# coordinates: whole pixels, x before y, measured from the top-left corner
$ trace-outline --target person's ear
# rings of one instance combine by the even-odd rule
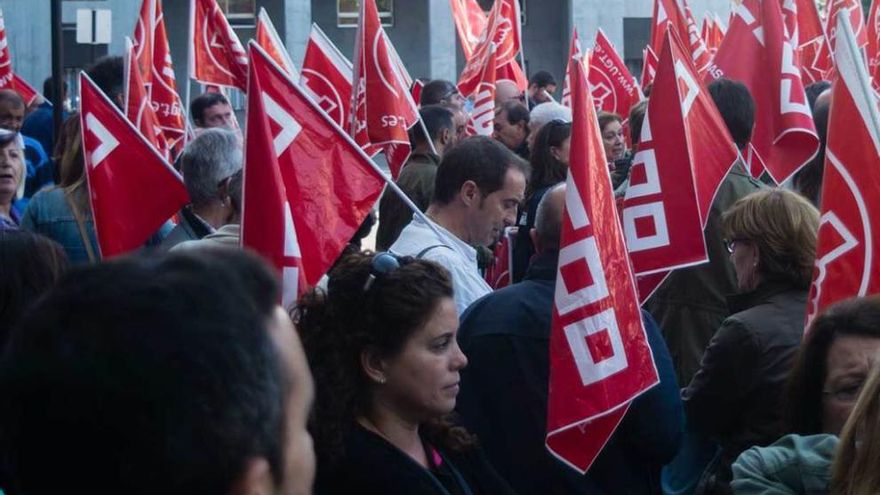
[[[549,149],[551,154],[557,161],[561,161],[560,157],[559,156],[559,151],[558,147],[554,146],[550,146]]]
[[[227,177],[227,178],[223,180],[218,184],[217,191],[217,195],[221,200],[225,202],[229,197],[229,185],[231,181],[231,177]]]
[[[252,458],[247,461],[243,470],[234,482],[229,492],[232,495],[269,495],[274,493],[274,483],[269,462],[264,458],[263,457]]]
[[[360,352],[360,361],[362,370],[371,381],[378,384],[383,384],[387,382],[386,371],[386,366],[384,361],[378,354],[374,348],[368,347]]]
[[[479,188],[474,181],[468,180],[463,183],[460,189],[460,197],[465,206],[470,206],[473,204],[477,204],[481,198],[481,194]]]
[[[447,129],[442,129],[438,137],[438,140],[441,146],[441,147],[445,147],[451,142],[453,133],[452,129],[446,128]]]

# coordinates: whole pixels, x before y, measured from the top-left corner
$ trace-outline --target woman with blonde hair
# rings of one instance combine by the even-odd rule
[[[743,450],[756,445],[769,445],[783,434],[780,401],[791,366],[803,335],[807,293],[812,275],[819,218],[818,211],[804,198],[790,191],[779,189],[766,189],[751,194],[737,201],[722,217],[722,224],[740,292],[727,298],[731,313],[714,335],[703,355],[699,370],[682,394],[689,426],[720,444],[721,450],[703,475],[695,493],[730,493],[731,464]]]
[[[831,493],[835,495],[872,495],[880,493],[880,423],[880,366],[875,366],[861,392],[858,400],[842,432],[835,460],[832,469]]]

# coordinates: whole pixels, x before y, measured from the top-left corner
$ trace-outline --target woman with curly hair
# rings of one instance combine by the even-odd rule
[[[302,296],[293,314],[315,376],[317,394],[312,426],[319,469],[315,490],[317,495],[346,493],[400,495],[508,494],[513,492],[486,461],[471,435],[448,419],[455,406],[461,369],[468,363],[455,337],[459,325],[450,276],[443,267],[425,260],[396,257],[387,253],[372,254],[356,253],[345,258],[331,271],[326,292],[318,288]]]

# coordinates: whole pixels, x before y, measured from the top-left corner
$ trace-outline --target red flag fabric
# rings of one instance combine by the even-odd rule
[[[375,0],[362,0],[356,45],[353,88],[357,88],[355,99],[355,114],[351,123],[350,132],[357,143],[371,154],[380,146],[383,150],[393,177],[396,178],[411,152],[408,130],[419,121],[418,110],[408,90],[409,86],[405,83],[396,54],[381,25]]]
[[[350,110],[352,87],[352,65],[317,25],[313,24],[307,45],[301,71],[300,84],[318,104],[340,127],[347,128],[350,124]]]
[[[701,36],[708,51],[710,56],[714,56],[724,37],[724,33],[722,28],[719,23],[718,17],[707,13],[704,18]]]
[[[249,81],[242,231],[243,244],[257,250],[274,263],[284,276],[284,302],[290,302],[309,285],[314,285],[331,266],[361,224],[381,193],[385,181],[370,160],[333,120],[255,43],[251,42],[248,47],[251,63]]]
[[[657,56],[649,44],[643,51],[643,68],[641,78],[641,87],[644,89],[653,83],[656,74],[657,66],[659,61]]]
[[[476,90],[481,78],[483,68],[489,55],[489,47],[493,42],[496,46],[496,61],[498,68],[503,67],[514,61],[521,49],[521,32],[519,0],[496,0],[488,17],[486,30],[481,37],[459,78],[458,87],[462,95],[469,96]],[[506,78],[496,76],[497,80]],[[509,70],[516,71],[515,67]]]
[[[14,73],[9,48],[8,40],[5,29],[5,23],[2,11],[0,9],[0,89],[11,89],[17,91],[22,97],[27,105],[31,104],[38,94],[32,87]]]
[[[572,34],[566,68],[561,104],[567,107],[571,108],[571,85],[573,65],[583,65],[583,52],[577,31],[574,27]]]
[[[299,76],[296,69],[267,12],[265,8],[261,7],[258,14],[257,18],[255,38],[257,42],[272,58],[294,78]]]
[[[722,181],[737,159],[737,151],[724,123],[684,48],[679,44],[670,30],[663,50],[643,125],[639,145],[630,172],[630,184],[626,192],[622,214],[622,223],[635,273],[643,275],[698,264],[708,260],[703,232],[715,194]]]
[[[469,135],[474,135],[491,136],[494,130],[496,74],[495,66],[496,54],[496,49],[494,43],[490,48],[489,56],[486,62],[481,80],[476,93],[474,101],[474,108],[471,113],[469,118],[467,130]]]
[[[876,0],[872,3],[866,27],[867,39],[867,51],[869,70],[869,74],[872,78],[873,86],[876,91],[880,92],[880,1]]]
[[[600,27],[597,33],[595,45],[590,64],[588,79],[593,100],[599,110],[615,113],[626,118],[631,107],[643,98],[638,84]]]
[[[151,145],[162,155],[164,159],[169,160],[169,152],[167,143],[152,106],[148,92],[149,88],[144,83],[137,62],[136,52],[131,39],[125,37],[125,50],[123,58],[124,66],[124,108],[126,117]]]
[[[81,120],[83,151],[91,204],[97,238],[102,256],[109,257],[129,252],[139,247],[186,203],[190,201],[181,177],[159,154],[151,144],[142,136],[84,72],[80,74],[81,102]]]
[[[850,20],[858,46],[862,50],[866,49],[868,42],[864,13],[862,9],[861,0],[830,0],[828,7],[828,13],[825,30],[827,35],[830,52],[834,53],[836,47],[837,25],[836,20],[837,14],[844,10],[850,15]]]
[[[550,373],[546,445],[552,454],[580,473],[586,472],[623,418],[630,402],[636,397],[659,382],[642,321],[622,232],[618,220],[594,105],[591,100],[583,67],[575,66],[573,82],[573,117],[571,141],[571,160],[567,182],[565,214],[563,220],[550,343]]]
[[[708,78],[725,77],[743,82],[748,88],[755,102],[755,124],[751,143],[754,153],[750,160],[751,173],[757,178],[765,169],[777,184],[784,182],[816,154],[819,144],[800,74],[799,65],[785,28],[781,8],[777,0],[745,0],[737,7],[736,14],[707,74]]]
[[[415,102],[417,106],[420,106],[420,100],[421,94],[424,88],[425,84],[422,80],[416,79],[413,83],[410,88],[410,93],[414,102]]]
[[[185,113],[182,101],[177,91],[175,74],[166,32],[161,0],[143,0],[133,39],[136,64],[139,69],[143,84],[168,148],[180,151],[186,131]]]
[[[814,0],[794,0],[793,9],[786,3],[783,7],[787,15],[795,15],[797,28],[796,37],[792,37],[793,44],[796,44],[800,63],[803,82],[806,85],[825,79],[827,73],[831,68],[831,54],[828,48],[824,29]]]
[[[463,53],[466,60],[470,59],[483,34],[486,30],[487,22],[487,17],[476,0],[450,0],[450,6]]]
[[[860,48],[847,16],[839,16],[836,28],[837,40],[834,55],[837,74],[832,90],[825,163],[821,199],[821,217],[816,250],[816,267],[808,305],[808,320],[812,318],[828,306],[841,299],[880,292],[880,247],[878,243],[880,228],[880,119],[876,96],[872,91]]]
[[[246,90],[248,64],[247,55],[241,43],[215,0],[191,0],[191,32],[193,37],[190,41],[190,73],[192,78],[203,84],[213,84]]]
[[[520,91],[525,91],[528,87],[528,79],[526,78],[522,68],[516,60],[512,60],[512,61],[502,66],[499,66],[496,73],[496,82],[504,80],[511,81],[518,87]]]
[[[493,263],[487,267],[484,278],[493,290],[496,290],[507,286],[511,284],[512,261],[512,252],[513,242],[511,238],[511,234],[509,228],[504,231],[500,239],[495,245],[493,252]]]
[[[655,0],[652,20],[651,41],[651,47],[656,54],[661,50],[666,31],[671,29],[687,47],[695,65],[701,73],[707,68],[711,59],[710,55],[705,45],[689,8],[684,0]]]

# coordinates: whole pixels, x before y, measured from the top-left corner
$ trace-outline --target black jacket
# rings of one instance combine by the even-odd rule
[[[728,304],[733,314],[724,321],[710,342],[704,354],[700,368],[682,395],[689,424],[697,431],[711,437],[721,445],[722,451],[717,463],[708,470],[704,480],[707,487],[705,493],[726,493],[726,484],[730,479],[730,465],[742,451],[753,446],[765,446],[777,440],[783,433],[780,397],[784,394],[784,389],[793,360],[803,336],[807,291],[779,282],[765,282],[752,292],[729,297]]]

